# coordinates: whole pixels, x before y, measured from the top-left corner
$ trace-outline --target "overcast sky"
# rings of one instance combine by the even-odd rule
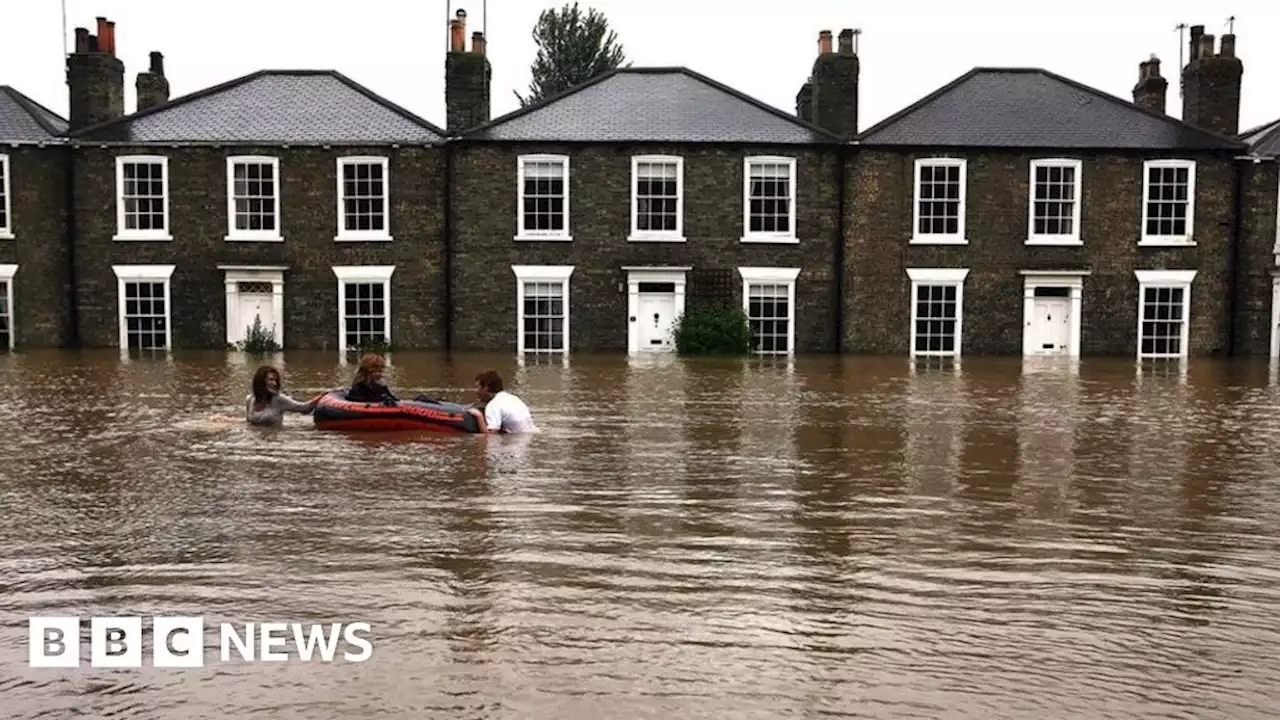
[[[1078,0],[1060,3],[1016,3],[1011,0],[929,0],[865,3],[843,0],[791,0],[787,2],[684,0],[586,0],[579,5],[604,11],[634,65],[684,65],[793,114],[795,94],[811,69],[821,29],[860,28],[859,48],[862,70],[860,129],[864,129],[976,66],[1039,66],[1129,100],[1140,62],[1154,52],[1162,59],[1162,74],[1169,79],[1168,113],[1181,116],[1177,82],[1180,44],[1176,24],[1201,24],[1218,38],[1226,31],[1227,16],[1236,14],[1237,53],[1245,63],[1240,130],[1280,118],[1280,1],[1244,0],[1223,4],[1208,0]],[[67,0],[67,44],[74,46],[74,27],[94,28],[96,15],[115,20],[117,53],[126,64],[126,112],[135,110],[135,74],[146,68],[149,51],[162,51],[173,98],[260,69],[333,68],[440,126],[445,125],[443,72],[448,18],[459,7],[468,11],[467,37],[485,23],[482,0],[217,0],[208,3],[177,0]],[[0,0],[0,84],[11,84],[65,117],[68,107],[63,64],[61,0]],[[541,10],[562,5],[564,0],[487,0],[489,55],[493,68],[492,116],[518,108],[513,89],[525,93],[536,49],[529,34]]]

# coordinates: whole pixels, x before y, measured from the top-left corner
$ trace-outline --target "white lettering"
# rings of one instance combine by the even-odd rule
[[[261,623],[260,628],[260,656],[263,661],[288,661],[288,652],[275,651],[270,648],[284,646],[288,637],[272,637],[272,633],[284,633],[290,628],[284,623]]]
[[[222,623],[220,629],[221,662],[230,662],[230,645],[234,645],[237,649],[242,660],[249,661],[254,661],[254,623],[245,623],[245,633],[242,640],[235,627],[229,623]]]
[[[344,630],[344,637],[347,643],[362,648],[362,652],[358,654],[348,651],[344,653],[344,658],[351,662],[362,662],[367,660],[371,657],[373,650],[370,640],[355,633],[362,630],[366,635],[371,632],[369,624],[361,622],[348,624]]]
[[[91,634],[90,638],[91,658],[91,665],[95,667],[142,667],[142,649],[141,645],[142,617],[96,617],[91,619]]]
[[[80,623],[78,617],[31,617],[28,622],[29,666],[34,667],[44,667],[71,668],[78,667],[80,662]]]
[[[332,662],[341,633],[341,625],[337,623],[330,624],[332,637],[325,637],[324,626],[319,624],[311,625],[311,630],[304,642],[303,633],[303,625],[299,623],[292,623],[292,630],[294,638],[301,660],[310,661],[316,644],[320,644],[320,655],[322,660],[326,662]]]

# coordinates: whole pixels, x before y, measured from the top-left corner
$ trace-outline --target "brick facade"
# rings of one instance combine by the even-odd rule
[[[287,348],[331,349],[337,347],[337,279],[331,267],[347,265],[394,265],[390,313],[392,345],[433,350],[442,346],[444,322],[444,148],[353,147],[337,149],[261,147],[213,148],[83,147],[77,151],[75,261],[81,342],[87,346],[114,346],[119,344],[117,283],[113,264],[175,264],[171,282],[173,347],[222,348],[227,338],[224,276],[218,265],[284,266],[284,327]],[[116,241],[116,157],[138,154],[168,156],[171,241]],[[388,156],[390,183],[390,242],[337,241],[337,160],[345,156]],[[243,155],[279,157],[281,241],[228,241],[227,157]]]
[[[19,267],[12,281],[14,306],[11,310],[15,346],[32,348],[65,346],[72,343],[70,262],[66,216],[68,151],[61,147],[42,147],[31,145],[8,147],[0,145],[0,156],[8,157],[10,226],[13,230],[13,239],[0,239],[0,264],[15,264]]]
[[[1140,247],[1144,161],[1171,155],[1076,154],[1082,162],[1080,247],[1027,245],[1031,160],[1064,155],[1060,152],[1036,153],[1015,152],[945,153],[966,159],[966,245],[912,245],[915,159],[943,154],[865,150],[853,160],[847,188],[845,325],[844,350],[855,353],[907,355],[912,301],[907,268],[969,268],[963,295],[962,354],[1022,354],[1024,271],[1084,270],[1081,344],[1083,355],[1134,355],[1137,345],[1137,269],[1196,269],[1191,296],[1190,354],[1205,355],[1226,353],[1229,333],[1226,298],[1230,295],[1235,166],[1230,155],[1178,156],[1196,160],[1195,247]]]
[[[834,334],[836,306],[832,268],[838,241],[838,161],[835,151],[809,148],[708,148],[693,146],[464,144],[457,148],[453,196],[455,225],[454,346],[460,349],[515,350],[517,332],[516,281],[511,265],[574,265],[570,283],[570,350],[626,351],[628,339],[627,274],[623,266],[690,266],[687,303],[707,299],[742,303],[742,280],[735,270],[742,266],[801,267],[796,283],[795,341],[798,352],[831,352],[837,349]],[[754,244],[741,242],[743,219],[743,163],[750,155],[789,156],[797,158],[796,217],[799,244]],[[684,158],[684,242],[630,242],[632,160],[633,155],[672,155]],[[517,240],[517,159],[524,154],[566,154],[570,159],[569,200],[571,241]]]

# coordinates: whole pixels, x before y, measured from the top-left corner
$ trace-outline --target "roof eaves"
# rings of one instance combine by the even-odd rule
[[[598,75],[580,84],[517,109],[458,134],[456,138],[466,140],[490,140],[479,135],[510,121],[537,111],[616,75],[630,67],[622,68],[617,68]]]
[[[105,129],[127,124],[137,119],[159,113],[227,90],[268,74],[280,74],[281,71],[259,70],[192,93],[172,99],[162,104],[116,118],[98,123],[67,133],[66,137],[73,139],[81,139]]]
[[[386,98],[338,71],[329,71],[332,76],[352,89],[385,108],[396,113],[428,130],[438,136],[442,140],[448,136],[447,132],[434,124]]]

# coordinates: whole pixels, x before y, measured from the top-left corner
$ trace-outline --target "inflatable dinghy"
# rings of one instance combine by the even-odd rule
[[[334,390],[322,396],[312,413],[316,428],[324,430],[380,431],[421,430],[440,433],[465,434],[481,433],[481,411],[459,404],[437,401],[402,400],[390,405],[378,403],[354,402],[346,400],[346,390]]]

